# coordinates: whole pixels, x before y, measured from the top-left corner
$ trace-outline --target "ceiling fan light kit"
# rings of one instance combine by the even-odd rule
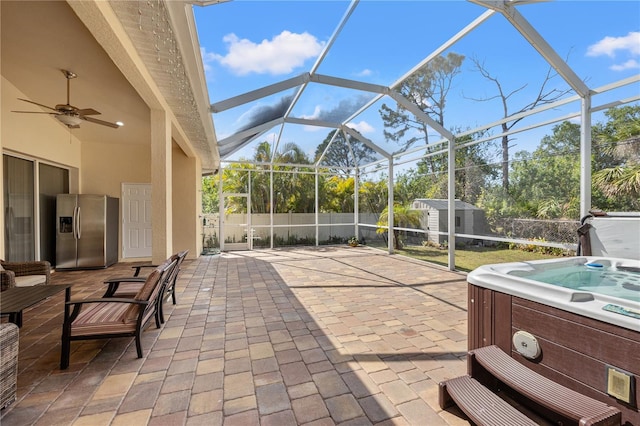
[[[79,126],[79,125],[82,121],[82,119],[77,116],[71,115],[61,114],[59,114],[54,117],[64,124],[70,127]]]
[[[66,104],[59,104],[54,107],[50,107],[30,100],[18,98],[19,100],[37,105],[53,112],[27,111],[12,111],[19,113],[38,113],[54,115],[56,119],[70,128],[79,128],[81,123],[85,121],[113,128],[119,128],[124,124],[120,121],[115,123],[104,121],[89,116],[94,115],[100,115],[101,113],[92,108],[80,109],[70,104],[70,80],[76,78],[76,74],[68,70],[61,70],[67,80],[67,100]]]

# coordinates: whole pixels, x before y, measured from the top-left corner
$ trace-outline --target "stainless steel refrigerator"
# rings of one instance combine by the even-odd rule
[[[56,200],[56,269],[90,269],[105,268],[117,262],[118,258],[118,225],[119,199],[103,195],[81,194],[58,194]]]

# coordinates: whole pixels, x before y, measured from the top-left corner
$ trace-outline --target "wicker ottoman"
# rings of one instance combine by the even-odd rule
[[[12,323],[2,323],[0,326],[0,409],[4,408],[13,402],[16,398],[17,381],[18,359],[18,342],[19,334],[18,327]]]

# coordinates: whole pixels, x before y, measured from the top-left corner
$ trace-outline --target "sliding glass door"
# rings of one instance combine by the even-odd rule
[[[34,197],[35,189],[35,177],[34,161],[3,155],[4,173],[3,179],[4,185],[5,242],[5,256],[7,261],[26,261],[35,260],[35,242],[34,221],[35,201]]]
[[[39,197],[39,211],[40,259],[49,261],[52,265],[56,264],[55,254],[56,250],[56,195],[69,193],[69,170],[47,164],[39,163],[38,191]]]
[[[56,194],[69,192],[69,170],[33,160],[3,155],[4,169],[3,182],[5,226],[5,260],[12,261],[49,260],[55,266],[55,238]]]

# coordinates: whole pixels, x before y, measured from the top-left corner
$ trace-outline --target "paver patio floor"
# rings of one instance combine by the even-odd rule
[[[18,399],[2,412],[1,426],[46,425],[337,425],[469,425],[458,410],[441,411],[438,405],[438,381],[466,373],[467,325],[466,276],[431,265],[365,247],[323,247],[226,253],[185,261],[177,285],[178,304],[165,303],[166,323],[158,330],[152,322],[143,334],[144,358],[137,359],[133,338],[72,342],[70,369],[59,370],[60,342],[64,294],[58,295],[24,312],[24,324],[20,331]],[[72,299],[102,296],[105,278],[132,274],[131,264],[120,263],[105,270],[54,272],[53,283],[72,283]]]

